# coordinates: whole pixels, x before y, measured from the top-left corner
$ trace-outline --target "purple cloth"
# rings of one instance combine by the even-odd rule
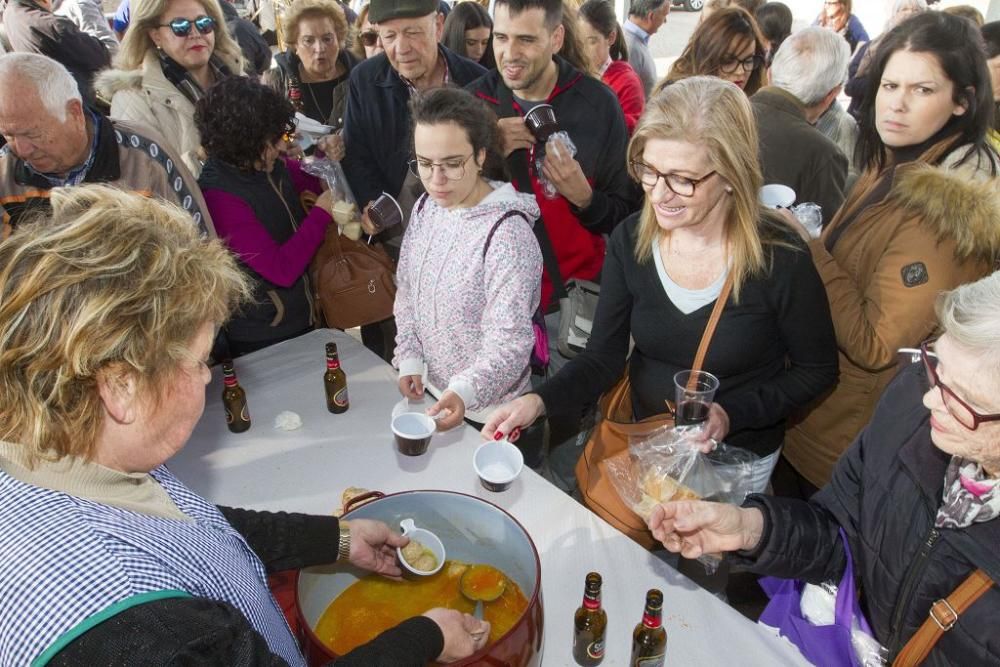
[[[334,219],[321,207],[314,207],[299,224],[298,230],[283,244],[277,243],[258,220],[251,206],[238,196],[219,189],[204,189],[203,194],[219,237],[240,259],[263,278],[283,288],[291,287],[306,270],[312,258],[324,239],[327,227]],[[285,160],[295,190],[300,194],[304,191],[321,192],[319,180],[303,171],[298,161]]]
[[[851,636],[852,619],[857,619],[860,629],[872,636],[872,631],[860,608],[855,587],[853,561],[849,543],[842,528],[839,534],[844,543],[846,567],[838,588],[835,610],[835,623],[828,626],[815,626],[803,616],[800,604],[805,581],[767,577],[760,579],[759,584],[771,600],[759,618],[761,624],[777,628],[780,634],[797,646],[805,658],[818,667],[862,667],[852,647]]]

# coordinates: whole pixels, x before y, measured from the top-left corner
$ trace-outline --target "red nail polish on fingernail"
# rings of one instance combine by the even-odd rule
[[[502,439],[503,439],[504,435],[500,430],[496,431],[493,437],[494,441],[498,441]]]

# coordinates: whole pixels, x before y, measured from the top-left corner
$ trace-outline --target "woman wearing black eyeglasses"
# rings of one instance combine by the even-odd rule
[[[681,55],[673,64],[667,76],[660,87],[691,76],[706,75],[715,76],[736,84],[750,97],[765,84],[765,63],[767,43],[752,15],[740,7],[729,7],[714,12],[698,26]]]
[[[264,81],[287,97],[300,113],[334,129],[331,134],[319,138],[316,145],[329,157],[339,161],[344,155],[344,142],[337,132],[342,128],[349,74],[359,60],[345,46],[348,30],[348,24],[343,8],[333,0],[295,0],[283,14],[282,23],[288,50],[275,57],[276,66],[265,74]]]
[[[131,23],[115,62],[117,68],[100,74],[95,84],[98,93],[111,103],[111,117],[139,122],[157,131],[181,156],[185,164],[196,178],[200,173],[202,164],[199,154],[201,140],[193,120],[195,104],[216,81],[234,74],[242,74],[243,60],[239,46],[229,33],[217,0],[151,0],[134,5]]]

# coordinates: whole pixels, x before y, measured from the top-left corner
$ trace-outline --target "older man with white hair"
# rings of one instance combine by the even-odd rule
[[[766,183],[781,183],[795,190],[799,202],[813,202],[822,206],[824,223],[831,219],[844,200],[849,160],[836,144],[821,133],[814,125],[839,95],[846,80],[850,54],[845,41],[837,33],[818,27],[809,27],[793,34],[784,41],[775,56],[770,71],[770,85],[761,89],[751,97],[759,131],[761,164]]]
[[[7,143],[0,151],[0,211],[2,215],[0,238],[6,238],[26,215],[40,209],[47,209],[50,190],[55,187],[78,185],[82,183],[108,183],[123,189],[161,198],[185,208],[204,233],[211,233],[212,225],[198,185],[181,161],[151,129],[103,117],[84,104],[74,78],[62,64],[39,54],[14,53],[0,56],[0,132]]]

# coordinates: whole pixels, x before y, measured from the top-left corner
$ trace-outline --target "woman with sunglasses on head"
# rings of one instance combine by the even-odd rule
[[[787,496],[797,492],[806,497],[829,480],[836,461],[870,419],[878,397],[896,372],[896,351],[927,338],[935,330],[934,301],[938,293],[989,274],[1000,249],[1000,161],[986,138],[993,112],[986,59],[978,31],[971,22],[939,12],[923,12],[902,22],[881,39],[871,68],[869,89],[861,116],[857,158],[864,172],[820,238],[807,241],[827,291],[840,349],[840,378],[837,386],[797,420],[787,435],[785,457],[792,467],[782,466],[787,477],[774,482]]]
[[[228,32],[218,0],[151,0],[134,5],[130,25],[115,61],[116,69],[100,73],[94,87],[111,103],[111,117],[140,122],[154,129],[179,152],[185,164],[197,178],[202,164],[199,153],[201,139],[194,124],[194,106],[214,83],[228,76],[242,74],[242,56],[239,46]]]
[[[659,88],[687,77],[703,75],[715,76],[735,84],[749,96],[754,94],[765,82],[767,43],[751,14],[739,7],[729,7],[716,12],[699,24],[681,55],[673,64],[664,81],[660,83]]]
[[[414,126],[412,170],[427,190],[415,204],[401,247],[394,314],[397,327],[394,366],[399,369],[399,389],[404,396],[415,399],[423,396],[425,385],[437,399],[429,414],[440,415],[438,429],[453,428],[465,419],[482,424],[491,407],[518,396],[530,386],[530,359],[535,340],[532,318],[539,301],[543,258],[531,227],[540,214],[534,196],[518,192],[510,183],[490,179],[502,164],[496,118],[483,102],[462,89],[438,88],[412,98],[411,107]]]
[[[924,343],[915,363],[902,371],[885,392],[869,424],[837,465],[830,483],[808,501],[764,495],[750,496],[742,507],[705,502],[674,502],[655,508],[649,523],[654,535],[669,550],[693,559],[701,554],[727,552],[727,561],[756,573],[817,583],[842,581],[849,547],[861,603],[876,640],[888,651],[888,665],[1000,665],[1000,633],[995,632],[1000,603],[1000,488],[1000,277],[999,272],[938,297],[935,317],[942,330],[936,342]],[[932,618],[947,629],[923,660],[919,654],[897,661],[901,648]],[[961,607],[953,601],[941,604],[979,568],[985,592],[956,618],[947,609]]]
[[[864,27],[858,17],[852,13],[852,0],[824,0],[823,7],[814,24],[823,27],[831,29],[841,35],[848,43],[852,54],[857,50],[858,46],[869,41],[869,37]]]
[[[267,86],[242,77],[231,77],[212,87],[196,107],[195,122],[203,137],[207,160],[198,180],[219,236],[240,261],[240,265],[251,281],[254,299],[230,319],[225,331],[230,357],[237,357],[310,331],[314,324],[313,296],[307,271],[333,220],[331,191],[323,191],[319,179],[303,172],[298,161],[282,156],[294,130],[294,108],[280,93]],[[321,193],[308,214],[302,206],[300,195],[307,192]]]
[[[704,75],[677,81],[649,99],[628,148],[628,171],[642,186],[646,199],[641,211],[625,219],[612,233],[602,272],[601,291],[588,347],[538,389],[500,408],[488,419],[482,435],[508,434],[544,415],[572,415],[612,388],[627,369],[635,421],[664,413],[675,398],[674,374],[693,368],[697,350],[719,298],[726,299],[702,367],[720,380],[702,435],[752,451],[761,457],[752,472],[752,488],[763,493],[782,445],[786,418],[828,389],[836,379],[836,351],[834,333],[822,285],[803,243],[770,211],[760,205],[757,194],[763,179],[758,160],[758,136],[749,100],[735,85]]]
[[[274,57],[276,66],[265,74],[263,81],[283,94],[306,116],[322,124],[332,127],[334,132],[318,139],[317,146],[329,157],[338,161],[344,157],[344,142],[337,132],[342,128],[349,74],[358,61],[346,47],[348,24],[342,7],[333,0],[294,0],[283,14],[282,24],[288,49]]]

